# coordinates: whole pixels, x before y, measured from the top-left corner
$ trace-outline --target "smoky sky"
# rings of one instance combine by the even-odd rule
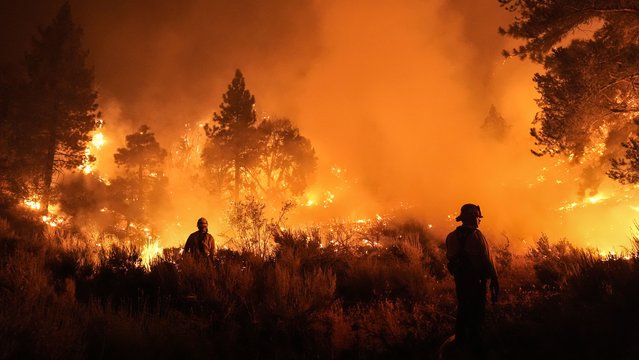
[[[148,123],[162,127],[210,116],[220,103],[221,95],[237,67],[244,71],[250,88],[258,97],[258,105],[270,112],[292,117],[295,105],[280,99],[290,99],[304,81],[308,72],[332,41],[321,37],[321,32],[329,27],[327,13],[335,11],[344,12],[353,28],[385,26],[376,18],[365,18],[369,9],[409,8],[417,6],[414,11],[438,11],[417,15],[426,24],[436,18],[443,38],[452,31],[459,31],[464,43],[458,44],[472,49],[473,73],[467,83],[479,91],[486,86],[492,65],[502,47],[503,39],[496,35],[497,27],[509,18],[492,0],[474,1],[428,2],[353,2],[351,6],[341,6],[349,2],[280,0],[270,1],[247,0],[227,1],[151,1],[99,0],[94,1],[71,1],[74,19],[84,30],[86,47],[90,52],[89,63],[95,67],[96,82],[104,108],[115,101],[124,120],[135,124]],[[30,40],[37,32],[38,26],[46,26],[56,14],[63,1],[27,0],[16,2],[4,1],[0,7],[2,53],[2,61],[19,61],[30,45]],[[401,27],[405,24],[401,18],[391,26]],[[357,43],[367,42],[367,38],[348,39]],[[394,29],[385,28],[379,30],[392,34]],[[418,5],[432,3],[436,7]]]
[[[102,104],[117,102],[124,120],[137,124],[146,123],[157,126],[171,125],[212,113],[221,102],[221,95],[237,67],[244,70],[250,83],[258,83],[251,76],[250,71],[274,75],[263,88],[277,86],[283,76],[290,79],[302,76],[310,59],[319,49],[313,33],[318,26],[312,3],[285,0],[271,1],[71,1],[73,17],[84,30],[86,47],[90,52],[89,63],[95,67],[96,82]],[[29,45],[29,40],[36,32],[37,26],[48,25],[58,9],[62,1],[28,1],[24,2],[3,2],[3,48],[10,49],[3,58],[19,59]]]

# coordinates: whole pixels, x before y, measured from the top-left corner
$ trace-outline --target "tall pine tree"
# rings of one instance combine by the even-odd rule
[[[89,133],[96,128],[96,120],[98,116],[97,94],[93,84],[93,69],[86,66],[88,52],[82,48],[82,29],[73,23],[69,2],[62,6],[52,23],[45,28],[39,30],[39,35],[33,39],[32,50],[26,55],[27,72],[29,79],[28,87],[29,107],[23,123],[22,140],[30,142],[30,156],[36,158],[42,166],[38,183],[41,187],[43,211],[47,212],[47,207],[51,199],[54,175],[64,170],[77,168],[85,159],[85,148],[90,139]]]
[[[212,125],[206,124],[205,129],[208,139],[203,155],[204,168],[215,169],[216,173],[210,175],[216,179],[231,175],[233,184],[232,189],[233,199],[237,201],[244,181],[242,177],[257,159],[256,146],[256,114],[254,109],[255,98],[246,87],[244,78],[240,70],[236,70],[235,75],[225,94],[223,94],[223,101],[220,105],[220,112],[213,114]]]

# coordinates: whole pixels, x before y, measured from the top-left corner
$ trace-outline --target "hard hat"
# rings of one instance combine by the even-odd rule
[[[455,221],[462,221],[462,219],[469,217],[477,217],[481,218],[483,217],[481,213],[480,206],[478,205],[467,203],[469,204],[465,204],[461,207],[460,214],[460,215],[456,217]]]

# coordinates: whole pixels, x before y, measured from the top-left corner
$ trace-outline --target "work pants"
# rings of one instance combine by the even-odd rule
[[[484,319],[486,302],[486,280],[471,277],[457,276],[455,279],[457,300],[458,302],[456,323],[455,327],[456,343],[464,345],[468,345],[473,348],[481,348],[481,332]]]

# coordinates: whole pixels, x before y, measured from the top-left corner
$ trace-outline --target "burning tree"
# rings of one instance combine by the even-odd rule
[[[639,114],[638,74],[639,62],[639,7],[636,1],[592,1],[568,0],[536,1],[500,0],[501,6],[516,14],[515,21],[500,33],[524,40],[525,44],[509,52],[505,52],[506,56],[528,57],[544,66],[545,73],[535,75],[534,80],[541,95],[538,101],[541,110],[536,116],[531,133],[539,147],[532,152],[538,156],[563,154],[580,162],[587,157],[599,159],[602,164],[618,156],[632,157],[632,143],[626,142],[636,137],[632,133],[635,126],[633,121]],[[633,180],[625,175],[639,172],[639,168],[622,159],[612,163],[614,168],[624,167],[631,172],[609,172],[610,176],[618,180]],[[589,26],[595,30],[584,38],[577,38],[578,32],[582,26]],[[629,144],[624,154],[622,143]]]
[[[203,153],[204,167],[207,171],[210,187],[221,193],[226,189],[230,189],[234,200],[238,201],[241,192],[251,195],[260,195],[270,200],[285,201],[288,195],[299,195],[305,190],[315,171],[317,159],[311,144],[288,119],[265,119],[257,123],[254,109],[255,103],[254,96],[246,89],[243,77],[239,69],[223,98],[220,114],[215,113],[213,117],[213,126],[206,124],[205,129],[208,138]]]
[[[145,221],[149,213],[152,201],[167,197],[161,195],[166,184],[166,179],[162,171],[163,166],[167,153],[157,141],[147,125],[143,125],[134,133],[126,136],[126,148],[118,148],[114,156],[116,164],[123,167],[125,171],[125,177],[119,177],[112,182],[114,209],[125,215],[130,220]]]
[[[97,96],[93,84],[93,70],[86,66],[87,51],[82,48],[82,29],[73,23],[69,4],[65,2],[50,26],[39,31],[39,36],[33,40],[33,47],[26,57],[27,72],[28,78],[25,105],[21,112],[21,120],[15,128],[16,141],[21,143],[24,151],[20,156],[36,162],[39,166],[39,178],[36,182],[42,193],[42,211],[46,213],[51,198],[54,175],[65,169],[75,169],[86,161],[85,152],[86,145],[91,139],[89,133],[96,128],[98,113]]]

